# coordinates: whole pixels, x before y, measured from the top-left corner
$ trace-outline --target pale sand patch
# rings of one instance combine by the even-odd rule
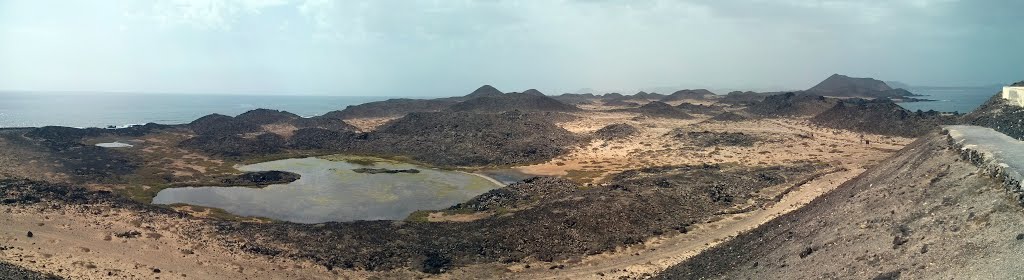
[[[398,117],[385,117],[383,118],[362,118],[344,119],[345,122],[356,127],[361,131],[365,132],[369,132],[375,130],[382,125],[392,120],[398,119]]]
[[[262,128],[265,131],[271,133],[276,134],[285,138],[289,138],[294,134],[297,129],[294,125],[285,123],[283,124],[271,124],[263,125]]]

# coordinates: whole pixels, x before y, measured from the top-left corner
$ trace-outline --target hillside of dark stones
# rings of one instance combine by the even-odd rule
[[[504,165],[530,163],[544,161],[566,152],[579,141],[577,136],[555,125],[551,121],[541,117],[517,111],[512,111],[499,114],[491,114],[464,112],[413,113],[384,125],[369,135],[366,144],[358,149],[364,151],[386,155],[407,156],[415,160],[439,165],[454,166]]]
[[[791,167],[765,167],[757,168],[705,165],[652,168],[624,172],[616,176],[611,183],[587,188],[565,179],[535,178],[490,191],[446,210],[457,213],[471,213],[485,211],[500,211],[507,214],[466,222],[450,223],[367,221],[312,225],[281,223],[264,224],[224,222],[218,228],[218,236],[231,240],[238,240],[238,247],[248,252],[305,259],[333,268],[376,270],[386,270],[406,267],[430,273],[444,272],[454,267],[491,262],[513,263],[531,259],[543,261],[559,261],[574,257],[597,254],[625,246],[638,244],[651,237],[688,231],[691,225],[707,221],[720,212],[748,200],[754,192],[771,185],[796,183],[813,175],[817,167],[808,165]]]
[[[449,111],[464,112],[493,113],[516,110],[525,112],[534,111],[559,112],[569,112],[580,111],[577,107],[563,103],[559,101],[538,93],[523,92],[525,93],[511,93],[479,97],[467,100],[453,105],[448,108]]]
[[[717,103],[732,105],[744,106],[748,106],[762,101],[768,96],[773,95],[779,93],[761,93],[750,91],[744,92],[738,91],[734,91],[728,93],[724,96],[716,100]]]
[[[657,101],[653,101],[637,108],[622,109],[614,110],[617,111],[638,113],[644,116],[651,117],[663,118],[686,119],[694,118],[691,115],[678,108],[662,102]]]
[[[746,109],[750,113],[756,115],[770,117],[805,116],[814,116],[831,108],[837,103],[837,99],[826,98],[818,95],[800,94],[789,92],[782,94],[772,95],[765,98],[761,101],[751,105]]]
[[[631,98],[639,99],[654,100],[660,100],[666,97],[666,95],[657,93],[650,93],[642,91],[639,92],[631,96]]]
[[[262,125],[287,122],[301,118],[301,117],[295,114],[285,111],[266,109],[260,108],[258,109],[250,110],[235,117],[236,120],[251,123],[257,125]]]
[[[340,111],[332,111],[322,115],[327,118],[340,119],[369,118],[381,118],[400,117],[412,112],[434,112],[443,110],[458,102],[450,99],[413,99],[402,98],[398,99],[390,99],[382,101],[370,102],[357,105],[351,105]]]
[[[673,93],[660,99],[660,101],[665,102],[669,102],[683,100],[694,100],[692,99],[700,100],[705,99],[711,97],[715,95],[714,93],[708,90],[704,89],[698,89],[694,90],[686,89],[684,90],[680,90]]]
[[[1002,133],[1020,140],[1024,140],[1024,111],[1024,107],[1017,106],[1009,104],[1001,97],[1001,93],[997,93],[982,105],[978,108],[969,114],[965,115],[962,122],[968,124],[991,128]],[[1019,85],[1024,86],[1024,82],[1020,82],[1014,85]]]
[[[849,99],[840,101],[834,107],[810,119],[812,123],[826,127],[865,133],[907,137],[918,137],[938,129],[939,125],[952,124],[957,120],[955,116],[946,116],[934,111],[922,112],[912,112],[905,109],[891,101],[883,99],[877,100]]]
[[[722,112],[722,107],[718,106],[701,105],[684,102],[674,107],[688,113],[693,114],[711,115],[715,115]]]
[[[590,93],[577,94],[573,93],[565,93],[560,95],[554,96],[552,98],[566,104],[574,105],[585,104],[589,104],[600,97]]]
[[[256,132],[262,129],[259,124],[251,123],[229,116],[218,114],[209,114],[193,121],[186,126],[199,135],[230,135]]]

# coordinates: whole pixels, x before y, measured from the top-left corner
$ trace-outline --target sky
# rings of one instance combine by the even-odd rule
[[[1024,0],[821,0],[759,0],[677,1],[549,0],[540,1],[400,0],[333,1],[321,0],[52,0],[0,0],[0,90],[251,94],[433,96],[462,95],[485,83],[507,92],[535,88],[552,95],[584,88],[623,92],[654,88],[700,88],[757,90],[806,89],[834,73],[899,81],[915,85],[986,85],[1024,80]]]

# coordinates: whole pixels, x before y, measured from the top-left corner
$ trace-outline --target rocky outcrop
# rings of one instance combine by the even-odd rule
[[[320,128],[304,128],[296,131],[292,137],[287,140],[287,147],[295,149],[306,150],[324,150],[341,151],[352,150],[358,145],[358,141],[366,140],[367,135],[364,133],[358,133],[351,131],[346,131],[332,130]]]
[[[649,100],[660,100],[666,97],[666,95],[655,93],[650,93],[643,91],[641,91],[631,96],[631,98]]]
[[[296,181],[300,178],[300,175],[295,173],[282,171],[259,171],[255,172],[247,172],[228,178],[222,179],[221,182],[224,186],[264,186],[274,184],[285,184]]]
[[[734,105],[743,106],[747,106],[755,104],[764,100],[767,96],[774,95],[780,93],[761,93],[750,91],[743,92],[739,91],[728,92],[724,97],[719,98],[716,102],[722,104]]]
[[[938,129],[941,124],[953,124],[957,117],[944,115],[936,111],[921,112],[911,112],[888,100],[875,100],[849,99],[840,101],[832,108],[819,114],[810,120],[812,123],[826,127],[865,133],[905,137],[917,137]]]
[[[676,128],[665,135],[667,136],[682,141],[690,143],[699,147],[728,146],[738,146],[749,147],[763,140],[762,138],[752,135],[739,132],[716,132],[704,130],[705,131],[691,131],[681,128]]]
[[[714,115],[722,112],[722,108],[718,106],[701,105],[684,102],[674,106],[681,110],[690,114]]]
[[[355,132],[360,130],[356,127],[347,123],[344,120],[321,116],[314,116],[316,117],[292,119],[289,123],[300,129],[305,128],[320,128],[335,131],[350,131]]]

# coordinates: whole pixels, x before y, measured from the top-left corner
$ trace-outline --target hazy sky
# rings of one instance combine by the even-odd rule
[[[652,87],[698,87],[742,89],[807,88],[834,72],[925,85],[955,85],[1005,83],[1024,79],[1024,1],[953,0],[811,1],[783,0],[711,1],[556,1],[538,0],[504,1],[433,0],[301,1],[278,0],[72,1],[0,0],[0,90],[130,91],[204,93],[254,93],[412,96],[465,94],[485,82],[508,92],[536,88],[550,94],[586,88],[627,91]]]

